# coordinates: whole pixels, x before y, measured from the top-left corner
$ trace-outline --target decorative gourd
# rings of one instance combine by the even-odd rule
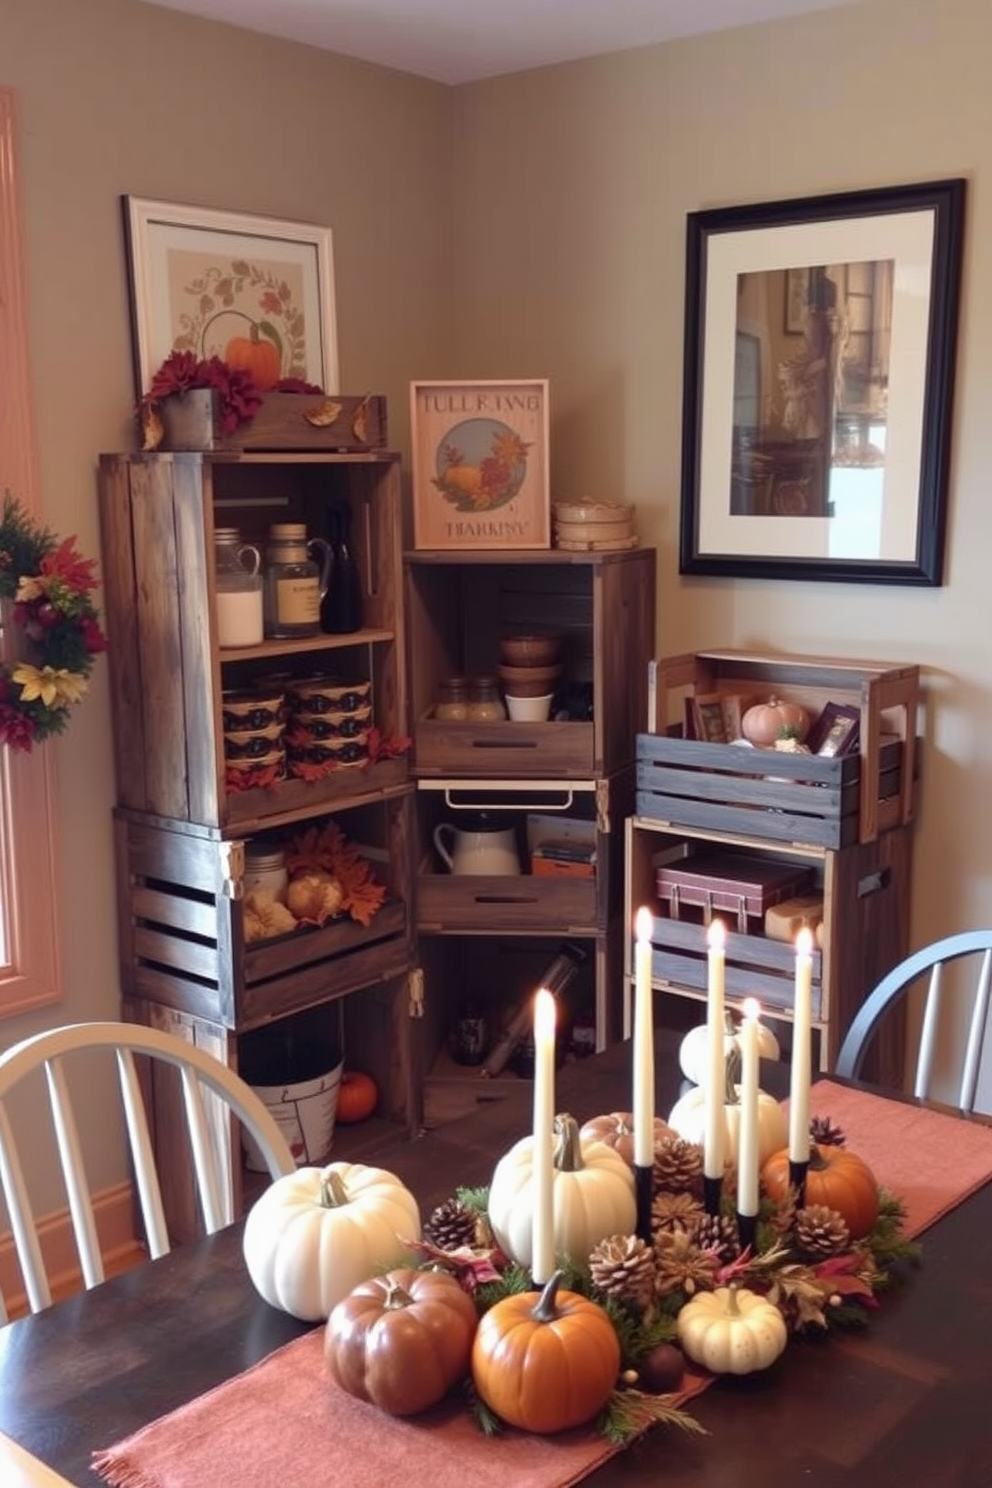
[[[338,1092],[336,1110],[336,1120],[342,1124],[353,1124],[366,1119],[374,1112],[378,1098],[378,1088],[372,1077],[365,1072],[354,1070],[344,1070]]]
[[[482,1316],[473,1342],[471,1365],[473,1382],[481,1399],[505,1422],[531,1433],[548,1434],[584,1424],[596,1415],[613,1392],[620,1363],[620,1348],[614,1327],[604,1308],[579,1294],[559,1289],[562,1272],[556,1272],[535,1303],[533,1293],[516,1293],[495,1304]]]
[[[704,1144],[706,1123],[706,1090],[697,1086],[679,1098],[668,1117],[669,1125],[683,1140],[700,1145]],[[763,1163],[788,1141],[788,1120],[779,1102],[762,1090],[758,1091],[758,1133],[759,1163]],[[740,1064],[739,1053],[735,1048],[726,1060],[726,1088],[724,1094],[725,1128],[726,1132],[725,1159],[734,1164],[737,1158],[741,1107],[739,1103],[740,1087],[734,1080]]]
[[[785,1349],[788,1337],[787,1327],[778,1308],[757,1293],[733,1285],[719,1288],[712,1292],[701,1292],[679,1310],[676,1322],[678,1339],[687,1356],[714,1373],[747,1374],[770,1366]]]
[[[680,1042],[679,1057],[680,1067],[685,1078],[700,1086],[706,1086],[708,1073],[709,1030],[705,1023],[689,1030]],[[758,1043],[759,1057],[774,1060],[780,1059],[780,1044],[774,1032],[766,1025],[758,1022]],[[724,1052],[727,1057],[739,1044],[739,1028],[734,1022],[731,1012],[727,1009],[725,1019]]]
[[[604,1142],[582,1142],[575,1118],[565,1113],[555,1117],[555,1146],[553,1172],[553,1221],[555,1253],[569,1255],[582,1265],[598,1242],[610,1235],[632,1233],[637,1220],[633,1173],[621,1156]],[[500,1249],[520,1266],[531,1267],[533,1210],[532,1198],[533,1137],[520,1139],[498,1162],[490,1187],[487,1215]]]
[[[785,729],[789,729],[792,736],[804,740],[810,722],[807,712],[801,705],[781,700],[772,695],[766,703],[756,704],[746,710],[742,719],[742,731],[746,739],[756,747],[772,748]]]
[[[614,1149],[629,1166],[634,1164],[633,1126],[634,1118],[631,1112],[613,1112],[592,1118],[584,1123],[580,1130],[580,1138],[583,1143],[599,1141]],[[654,1117],[654,1146],[673,1134],[669,1126],[660,1117]]]
[[[251,1280],[262,1297],[273,1306],[309,1322],[326,1318],[335,1304],[361,1282],[391,1265],[409,1263],[415,1256],[405,1242],[418,1240],[422,1234],[417,1200],[396,1176],[380,1168],[341,1162],[322,1167],[303,1167],[274,1181],[249,1210],[243,1238],[243,1252]]]
[[[395,1416],[413,1415],[438,1403],[468,1373],[478,1317],[474,1303],[454,1278],[442,1272],[397,1269],[362,1282],[332,1308],[325,1330],[324,1353],[330,1373],[346,1392]]]
[[[806,1205],[823,1205],[838,1212],[846,1222],[852,1241],[864,1238],[874,1228],[879,1212],[878,1184],[869,1166],[856,1154],[843,1147],[811,1143],[805,1186]],[[789,1155],[787,1148],[771,1155],[762,1167],[761,1178],[767,1194],[775,1201],[785,1197],[789,1189]]]

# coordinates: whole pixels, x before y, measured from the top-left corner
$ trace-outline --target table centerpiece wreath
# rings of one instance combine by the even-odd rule
[[[893,1283],[900,1263],[919,1262],[921,1247],[903,1236],[905,1209],[900,1199],[873,1180],[866,1164],[846,1147],[844,1133],[826,1118],[811,1118],[811,1152],[805,1204],[789,1185],[787,1152],[769,1159],[762,1168],[759,1214],[753,1247],[740,1248],[736,1212],[736,1173],[727,1165],[719,1215],[707,1215],[702,1203],[702,1148],[670,1131],[656,1140],[652,1180],[652,1243],[631,1234],[610,1235],[597,1242],[586,1257],[557,1253],[553,1290],[577,1294],[604,1309],[616,1333],[620,1362],[615,1386],[595,1419],[595,1429],[614,1445],[624,1445],[652,1425],[661,1422],[698,1432],[704,1429],[679,1404],[686,1361],[695,1362],[703,1376],[750,1372],[772,1363],[790,1339],[821,1335],[837,1328],[866,1326],[882,1292]],[[449,1272],[474,1299],[480,1318],[512,1296],[535,1292],[528,1268],[507,1257],[493,1234],[491,1187],[459,1189],[429,1216],[422,1240],[412,1243],[424,1268]],[[469,1406],[483,1432],[494,1435],[506,1425],[468,1377],[463,1385]],[[573,1117],[556,1117],[556,1167],[578,1134]],[[583,1133],[613,1122],[617,1133],[629,1132],[631,1117],[615,1114],[584,1125]],[[751,1311],[773,1310],[779,1320],[781,1348],[764,1320]],[[710,1315],[690,1320],[690,1315],[694,1309]]]
[[[96,656],[107,648],[92,593],[100,585],[95,575],[95,561],[81,557],[74,536],[62,540],[30,516],[8,490],[0,516],[0,618],[2,622],[5,658],[0,664],[0,742],[20,751],[31,751],[33,744],[65,731],[72,707],[85,696]]]

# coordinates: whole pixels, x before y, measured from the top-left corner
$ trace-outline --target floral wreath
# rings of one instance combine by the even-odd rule
[[[50,530],[37,524],[8,491],[4,497],[0,529],[0,601],[3,605],[6,652],[9,659],[0,662],[0,741],[17,750],[30,751],[33,744],[65,730],[70,708],[84,697],[95,656],[107,648],[91,593],[100,585],[94,574],[95,561],[80,556],[74,536],[60,541]]]

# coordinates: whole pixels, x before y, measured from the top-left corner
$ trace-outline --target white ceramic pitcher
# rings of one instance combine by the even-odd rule
[[[521,871],[514,828],[503,825],[496,818],[479,813],[466,818],[462,824],[441,823],[436,826],[433,836],[436,849],[451,873],[470,875],[518,875]]]

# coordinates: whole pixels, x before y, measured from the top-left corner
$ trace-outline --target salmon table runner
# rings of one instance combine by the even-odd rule
[[[317,1328],[243,1373],[94,1456],[93,1468],[115,1488],[268,1488],[286,1480],[287,1458],[291,1458],[293,1482],[327,1482],[330,1462],[346,1463],[350,1488],[379,1488],[391,1482],[428,1483],[434,1488],[509,1488],[568,1488],[618,1450],[589,1429],[547,1438],[510,1431],[487,1439],[458,1400],[453,1400],[422,1416],[400,1421],[346,1395],[326,1375],[322,1356],[323,1328]],[[843,1130],[849,1147],[867,1160],[880,1183],[903,1200],[907,1213],[906,1233],[914,1237],[992,1178],[992,1128],[890,1100],[822,1080],[813,1085],[810,1114],[828,1118]],[[696,1393],[707,1381],[696,1380],[685,1395]]]

